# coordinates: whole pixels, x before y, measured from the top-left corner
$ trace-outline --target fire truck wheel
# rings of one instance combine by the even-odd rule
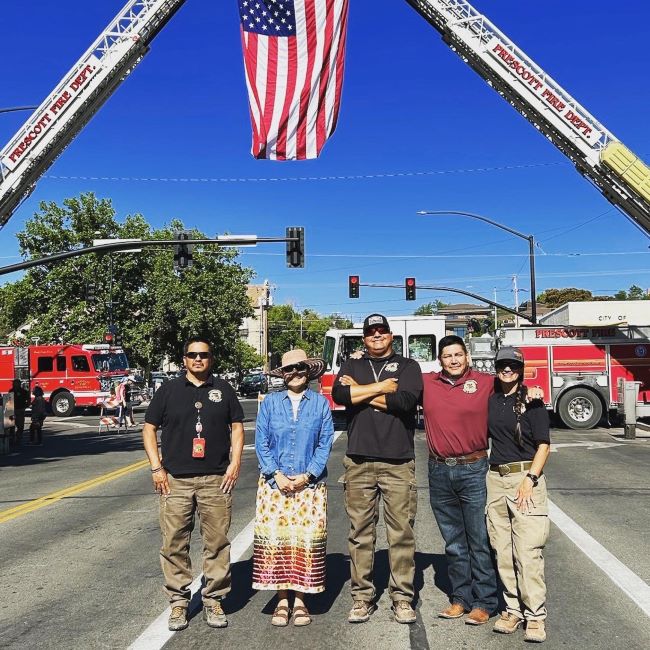
[[[593,392],[587,389],[581,388],[575,388],[569,390],[560,400],[558,411],[561,419],[566,426],[575,430],[594,428],[599,422],[602,416],[602,405],[598,396]]]
[[[55,395],[51,403],[52,412],[55,416],[66,417],[71,415],[75,407],[75,401],[73,395],[66,390]]]

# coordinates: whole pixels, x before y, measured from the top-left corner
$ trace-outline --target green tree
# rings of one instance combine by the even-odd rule
[[[352,328],[352,322],[337,315],[322,316],[315,311],[310,309],[296,311],[292,305],[274,305],[268,311],[269,351],[272,356],[272,367],[278,364],[281,356],[286,351],[297,348],[304,349],[308,356],[317,357],[322,354],[325,335],[326,331],[331,328]]]
[[[570,302],[588,301],[594,299],[591,291],[585,289],[571,288],[562,288],[560,289],[550,288],[539,294],[537,300],[543,303],[548,307],[558,307]]]
[[[262,367],[264,363],[263,357],[250,345],[240,338],[236,342],[235,346],[234,369],[240,380],[244,373],[253,368]]]
[[[447,304],[439,300],[435,300],[434,302],[426,303],[417,308],[412,314],[418,316],[428,315],[432,315],[436,314],[438,310]]]
[[[112,278],[113,318],[133,366],[156,367],[165,355],[180,362],[183,340],[192,335],[203,335],[215,341],[216,370],[222,370],[234,365],[237,353],[238,329],[242,319],[253,313],[246,295],[246,285],[254,274],[236,262],[237,252],[231,249],[197,247],[193,254],[194,266],[180,274],[173,271],[171,246],[158,249],[144,248],[141,253],[88,254],[55,264],[33,267],[18,281],[4,285],[0,290],[0,333],[5,335],[26,323],[30,325],[29,336],[38,336],[42,342],[84,343],[101,341],[109,320],[109,286]],[[119,224],[110,200],[97,198],[91,193],[64,200],[62,205],[42,202],[40,209],[17,235],[22,256],[28,260],[53,253],[91,245],[94,238],[173,239],[175,230],[184,228],[181,221],[173,220],[163,229],[153,229],[141,214],[129,215]],[[86,289],[90,283],[95,284],[97,300],[86,300]],[[192,237],[205,238],[203,233],[193,230]]]

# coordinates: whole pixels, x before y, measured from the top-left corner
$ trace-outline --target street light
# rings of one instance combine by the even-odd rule
[[[526,235],[511,228],[480,215],[463,211],[448,210],[438,211],[421,210],[416,213],[422,215],[457,215],[464,216],[485,222],[512,234],[520,238],[528,241],[529,247],[530,283],[531,309],[531,320],[533,324],[537,324],[536,295],[535,270],[535,244],[533,235]]]

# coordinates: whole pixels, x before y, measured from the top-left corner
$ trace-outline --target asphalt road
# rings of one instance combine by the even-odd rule
[[[156,502],[138,431],[97,435],[97,416],[79,416],[63,420],[51,418],[46,421],[44,446],[23,448],[0,459],[0,648],[126,648],[145,633],[144,648],[163,647],[151,626],[166,609],[157,554],[160,543]],[[547,467],[550,500],[556,505],[546,556],[549,616],[547,648],[650,648],[650,553],[650,505],[647,470],[650,465],[650,438],[626,441],[614,436],[621,431],[600,429],[585,433],[554,429],[553,440],[557,446]],[[274,606],[270,593],[251,590],[250,522],[253,518],[257,473],[253,442],[255,400],[245,400],[246,440],[242,475],[235,494],[231,532],[236,557],[233,567],[234,588],[225,603],[230,627],[213,631],[196,615],[187,630],[172,635],[165,648],[192,648],[215,644],[249,649],[306,646],[312,648],[515,648],[523,643],[522,632],[509,637],[493,634],[491,624],[477,628],[435,617],[446,604],[448,586],[442,541],[429,507],[426,471],[426,447],[422,431],[417,434],[418,515],[417,594],[418,623],[410,627],[393,622],[387,592],[388,572],[384,528],[379,528],[376,570],[380,607],[367,624],[352,626],[345,621],[350,604],[345,515],[342,502],[341,459],[345,449],[345,432],[336,440],[330,462],[329,498],[328,591],[310,600],[315,623],[306,628],[271,629],[268,617]],[[197,529],[191,551],[196,575],[200,572],[200,540]]]

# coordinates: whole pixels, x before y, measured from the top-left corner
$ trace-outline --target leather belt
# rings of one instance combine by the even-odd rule
[[[489,470],[493,472],[498,472],[501,476],[505,476],[514,473],[528,471],[532,465],[532,461],[527,461],[525,462],[516,462],[514,463],[497,465],[495,464],[490,465]]]
[[[439,463],[443,463],[450,466],[469,464],[477,461],[488,456],[486,450],[481,450],[470,454],[453,457],[441,457],[430,452],[429,458]]]

